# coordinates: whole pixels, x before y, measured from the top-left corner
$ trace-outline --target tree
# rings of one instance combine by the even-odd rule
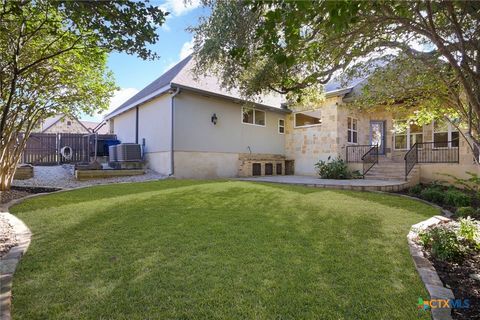
[[[202,20],[200,24],[192,29],[196,34],[195,51],[198,73],[210,70],[220,75],[226,87],[238,86],[246,95],[255,95],[270,90],[286,94],[288,99],[299,102],[327,82],[338,72],[363,67],[367,61],[385,54],[397,54],[402,53],[423,64],[439,82],[450,83],[452,73],[464,97],[461,108],[470,109],[478,120],[480,113],[480,2],[476,1],[306,1],[274,0],[270,1],[206,1],[205,5],[211,6],[212,14]],[[446,63],[450,66],[450,73],[434,73]]]
[[[156,54],[146,47],[150,43],[154,43],[159,39],[155,29],[164,22],[166,13],[155,7],[142,2],[135,2],[127,0],[94,2],[95,1],[3,1],[0,5],[0,184],[0,192],[9,188],[22,152],[33,128],[43,119],[59,112],[67,112],[74,115],[82,112],[89,113],[107,107],[109,98],[115,88],[112,76],[106,67],[106,54],[110,51],[121,51],[137,55],[143,59],[155,58]]]

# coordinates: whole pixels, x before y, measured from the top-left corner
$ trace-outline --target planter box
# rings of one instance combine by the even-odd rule
[[[143,170],[75,170],[75,178],[78,180],[83,180],[98,179],[116,177],[129,176],[142,175],[146,172]]]
[[[18,167],[17,168],[14,177],[15,180],[24,180],[28,179],[33,178],[34,175],[33,166],[29,165],[22,165]]]

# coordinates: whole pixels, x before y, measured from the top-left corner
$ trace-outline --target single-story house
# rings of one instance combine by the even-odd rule
[[[36,131],[43,133],[83,133],[87,134],[89,133],[108,134],[109,132],[108,123],[104,122],[100,122],[79,120],[77,117],[67,114],[62,113],[57,115],[50,117],[41,122],[40,126]]]
[[[362,80],[355,81],[345,87],[333,82],[326,85],[325,102],[313,110],[292,110],[286,107],[280,95],[267,95],[253,101],[245,101],[237,90],[224,90],[214,76],[196,77],[192,72],[194,60],[190,56],[180,62],[119,107],[106,116],[111,133],[115,133],[120,141],[143,144],[147,165],[156,172],[181,178],[200,178],[287,174],[316,175],[314,164],[319,160],[339,157],[346,160],[353,169],[370,169],[365,177],[386,178],[403,178],[407,175],[416,175],[421,181],[448,180],[446,176],[435,175],[440,172],[465,177],[465,171],[478,172],[478,167],[464,137],[449,122],[439,121],[422,127],[406,124],[400,117],[379,108],[373,112],[362,112],[349,108],[348,104],[359,91],[362,85]],[[379,161],[370,168],[367,162],[371,160],[372,151],[378,154]]]

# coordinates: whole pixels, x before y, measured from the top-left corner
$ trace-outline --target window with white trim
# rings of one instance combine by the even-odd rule
[[[459,133],[457,129],[449,122],[445,120],[436,120],[433,124],[433,136],[434,148],[442,148],[459,147]]]
[[[254,108],[246,107],[242,107],[242,123],[247,124],[257,125],[261,126],[265,126],[266,120],[266,112],[262,110],[259,110]]]
[[[283,119],[279,119],[278,122],[278,133],[280,134],[284,134],[285,132],[285,120]]]
[[[423,127],[412,123],[408,124],[406,120],[395,120],[394,123],[394,150],[404,150],[409,149],[416,143],[423,143]]]
[[[348,143],[357,144],[358,142],[358,138],[357,119],[351,117],[347,117],[347,141]]]
[[[294,114],[294,124],[295,128],[303,127],[316,126],[321,125],[322,120],[321,119],[321,114],[320,110],[314,110],[312,111],[298,112]]]

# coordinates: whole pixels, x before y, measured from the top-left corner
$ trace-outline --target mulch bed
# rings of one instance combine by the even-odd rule
[[[470,303],[470,308],[464,309],[454,309],[452,315],[453,319],[462,320],[480,319],[480,281],[472,278],[471,275],[476,274],[480,276],[480,254],[471,254],[460,264],[442,261],[436,259],[427,253],[427,257],[433,264],[439,276],[444,284],[452,290],[456,299],[469,299]]]
[[[7,203],[13,200],[22,198],[32,194],[45,193],[53,192],[56,191],[61,190],[57,188],[39,187],[22,187],[12,186],[11,189],[12,190],[0,192],[0,203],[2,204]]]

